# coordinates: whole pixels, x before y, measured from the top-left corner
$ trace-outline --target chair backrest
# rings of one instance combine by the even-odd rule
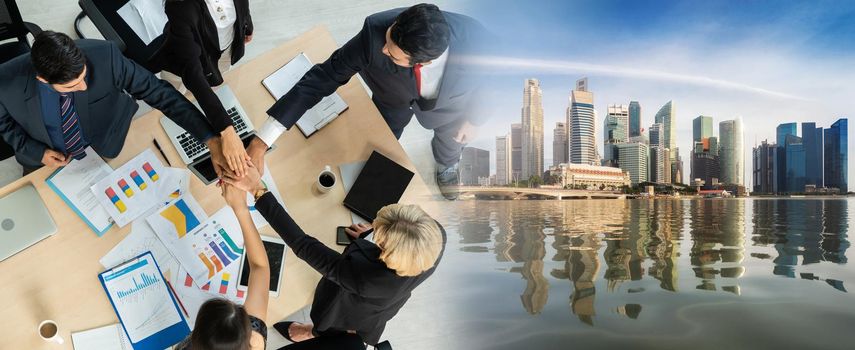
[[[26,41],[25,36],[27,31],[15,0],[3,0],[3,2],[0,6],[0,41],[4,41],[10,39],[15,38],[21,41]]]
[[[79,0],[78,4],[104,38],[115,43],[123,53],[127,57],[144,66],[148,66],[148,60],[163,43],[164,39],[162,35],[147,45],[142,40],[120,16],[118,11],[130,0]],[[162,1],[160,0],[148,0],[151,1]]]

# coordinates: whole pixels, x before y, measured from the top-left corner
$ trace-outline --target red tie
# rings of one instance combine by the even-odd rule
[[[421,95],[420,91],[421,89],[421,72],[422,64],[415,64],[414,67],[414,71],[416,83],[417,92],[420,97]]]

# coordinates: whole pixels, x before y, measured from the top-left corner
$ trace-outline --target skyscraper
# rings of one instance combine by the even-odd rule
[[[752,192],[761,193],[771,193],[775,192],[774,188],[775,178],[774,176],[776,164],[776,154],[777,146],[774,144],[769,144],[764,140],[761,144],[754,148],[752,152],[752,160],[753,188]]]
[[[743,137],[743,131],[741,117],[734,120],[723,121],[719,124],[720,148],[720,166],[721,176],[720,183],[729,184],[744,185],[744,160]]]
[[[712,117],[706,116],[701,115],[693,120],[693,141],[696,142],[701,141],[705,138],[713,137]]]
[[[630,137],[641,136],[641,107],[638,101],[631,101],[629,105],[629,130]]]
[[[848,192],[848,118],[841,118],[831,125],[831,127],[825,130],[824,168],[825,187],[838,188],[842,194]]]
[[[816,123],[812,122],[802,122],[802,141],[805,152],[805,185],[814,185],[818,188],[824,187],[823,168],[823,129],[816,127]]]
[[[785,176],[786,184],[786,192],[795,193],[800,193],[805,191],[806,178],[805,169],[806,160],[805,157],[805,149],[802,138],[789,134],[785,138],[785,156],[786,160],[785,162],[786,172]]]
[[[522,180],[522,129],[522,124],[516,123],[511,125],[511,176],[508,183],[513,183]]]
[[[465,147],[463,149],[459,166],[460,174],[460,181],[462,185],[475,186],[479,185],[481,179],[489,178],[489,151],[472,147]]]
[[[604,121],[604,159],[607,165],[613,166],[617,160],[617,150],[614,146],[618,144],[629,142],[628,123],[628,108],[624,105],[610,105],[607,110],[607,115]]]
[[[676,143],[676,113],[673,101],[669,101],[655,114],[655,123],[663,124],[664,130],[664,146],[672,151],[671,158],[674,162]]]
[[[679,147],[675,147],[674,149],[670,150],[671,155],[670,157],[672,160],[670,166],[671,166],[670,177],[670,183],[683,183],[683,164],[682,160],[680,156]]]
[[[778,149],[777,153],[776,172],[776,178],[775,180],[777,188],[776,193],[783,193],[789,191],[788,185],[787,174],[788,168],[786,163],[787,161],[787,151],[786,149],[790,142],[798,139],[798,143],[801,144],[801,139],[797,137],[797,123],[786,123],[784,124],[779,124],[776,129],[776,141]],[[790,135],[797,138],[788,138],[788,135]]]
[[[620,161],[619,165],[622,170],[629,172],[631,184],[636,185],[649,180],[649,148],[644,143],[621,143],[615,145],[618,152]]]
[[[776,129],[776,143],[779,147],[786,145],[786,135],[798,136],[797,131],[797,123],[787,123],[783,124],[779,124]]]
[[[670,150],[662,146],[653,146],[652,143],[650,147],[649,170],[649,181],[659,183],[669,183],[671,180],[671,173]]]
[[[544,169],[544,152],[543,154],[544,144],[543,114],[542,93],[538,79],[527,79],[525,82],[523,98],[523,106],[521,110],[522,124],[522,178],[526,180],[533,176],[541,176]]]
[[[511,182],[512,177],[511,172],[511,152],[510,139],[509,135],[496,136],[496,185],[506,185]]]
[[[587,77],[577,81],[575,90],[571,91],[569,99],[570,106],[568,108],[566,114],[566,123],[568,130],[568,136],[569,159],[570,163],[579,164],[599,165],[599,160],[597,154],[595,131],[596,117],[593,104],[593,93],[587,91]]]
[[[665,147],[664,138],[664,126],[659,123],[655,123],[650,126],[648,131],[649,135],[649,141],[650,147],[654,147],[658,146]]]
[[[568,155],[567,130],[565,122],[557,122],[555,127],[553,131],[553,165],[556,166],[563,163],[568,163]]]

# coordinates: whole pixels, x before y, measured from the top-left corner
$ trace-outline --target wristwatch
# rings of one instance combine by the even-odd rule
[[[269,191],[268,190],[265,185],[265,187],[258,189],[253,192],[253,194],[255,201],[258,201],[261,196],[262,196]]]

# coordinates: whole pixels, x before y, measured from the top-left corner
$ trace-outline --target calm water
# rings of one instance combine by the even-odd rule
[[[440,269],[415,304],[435,305],[436,312],[452,312],[447,322],[427,327],[435,330],[433,344],[470,349],[515,349],[666,348],[718,349],[753,348],[855,349],[855,254],[850,246],[849,231],[855,220],[855,200],[737,199],[700,200],[476,201],[449,202],[444,220],[449,236],[448,248]]]

